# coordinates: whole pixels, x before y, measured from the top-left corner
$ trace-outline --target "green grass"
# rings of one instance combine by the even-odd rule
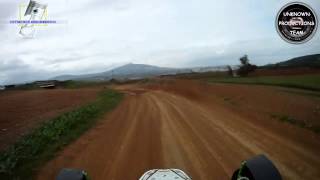
[[[122,94],[111,90],[106,90],[99,95],[97,99],[93,102],[69,112],[63,114],[47,122],[43,123],[40,127],[35,129],[29,134],[24,137],[6,151],[0,154],[0,179],[4,180],[7,179],[31,179],[36,169],[50,159],[54,157],[55,153],[74,140],[87,130],[94,125],[97,120],[106,112],[114,108],[122,98]]]
[[[74,89],[86,87],[90,87],[102,85],[107,83],[106,82],[102,82],[90,81],[81,81],[67,80],[69,81],[65,81],[61,83],[64,88]]]
[[[280,120],[282,122],[288,123],[293,125],[298,126],[298,127],[307,129],[316,133],[320,133],[320,127],[316,127],[311,125],[309,125],[304,121],[298,120],[290,116],[284,115],[274,114],[270,114],[271,118]]]
[[[309,97],[313,97],[320,98],[320,91],[303,91],[292,89],[288,90],[290,89],[285,89],[287,90],[282,90],[283,92],[295,94]]]
[[[230,83],[249,84],[271,85],[286,87],[303,89],[316,91],[320,91],[320,75],[298,75],[294,76],[274,76],[252,77],[231,77],[211,78],[207,81],[214,83]]]

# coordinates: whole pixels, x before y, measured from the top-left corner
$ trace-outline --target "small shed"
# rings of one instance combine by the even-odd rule
[[[36,81],[38,82],[34,82],[36,83],[38,87],[47,89],[51,89],[56,87],[55,81]]]

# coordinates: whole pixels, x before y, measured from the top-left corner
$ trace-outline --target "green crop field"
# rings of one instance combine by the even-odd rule
[[[44,163],[55,155],[55,153],[78,137],[84,132],[94,125],[97,120],[104,114],[114,108],[120,101],[122,97],[122,94],[111,90],[107,90],[102,92],[95,101],[91,103],[78,108],[72,111],[63,114],[42,124],[39,128],[34,129],[31,133],[27,135],[6,151],[0,153],[0,179],[4,180],[7,179],[32,179],[33,174],[37,167],[39,167]]]
[[[288,87],[304,89],[318,91],[320,91],[320,75],[298,75],[294,76],[274,76],[252,77],[224,77],[210,78],[208,81],[211,83],[230,83],[249,84],[272,85],[277,86]]]

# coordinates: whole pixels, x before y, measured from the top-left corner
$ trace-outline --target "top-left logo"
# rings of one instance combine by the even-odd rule
[[[47,4],[41,4],[35,1],[31,0],[28,5],[23,16],[21,16],[21,12],[24,8],[23,4],[19,6],[19,16],[20,20],[22,20],[26,21],[25,24],[22,24],[19,32],[22,36],[27,37],[34,37],[35,33],[35,26],[40,25],[42,20],[46,20],[48,15],[47,12]],[[41,23],[44,25],[47,25],[43,23]]]
[[[48,5],[43,3],[38,2],[33,0],[30,0],[29,4],[20,4],[19,7],[19,19],[17,20],[11,20],[10,23],[13,24],[19,24],[19,33],[22,37],[29,38],[33,38],[35,35],[36,31],[36,27],[42,26],[46,26],[49,24],[54,24],[57,22],[52,20],[48,20],[48,11],[47,9]]]

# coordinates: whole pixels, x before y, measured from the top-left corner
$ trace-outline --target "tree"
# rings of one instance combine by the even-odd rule
[[[228,71],[228,75],[231,76],[233,76],[233,70],[231,66],[229,64],[227,67]]]
[[[243,55],[245,56],[240,57],[240,59],[239,59],[241,64],[239,70],[238,68],[237,74],[241,76],[246,76],[251,72],[255,71],[256,68],[257,70],[257,66],[255,65],[253,65],[249,63],[249,59],[247,55]]]
[[[247,55],[244,55],[244,56],[240,58],[241,65],[248,65],[249,64],[249,60]]]

